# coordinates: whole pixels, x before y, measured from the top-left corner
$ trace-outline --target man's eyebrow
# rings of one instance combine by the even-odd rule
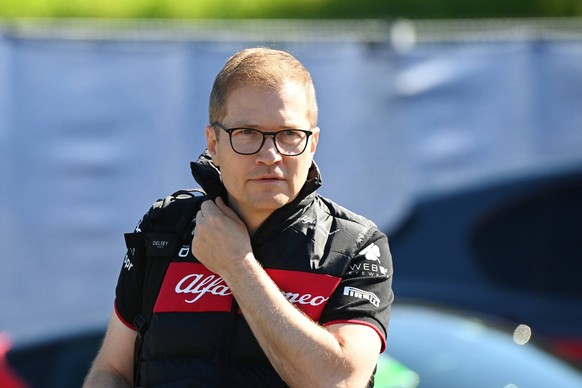
[[[241,121],[239,122],[235,121],[235,122],[225,127],[230,128],[258,128],[259,126],[250,122],[245,121]]]
[[[278,131],[290,129],[301,129],[300,127],[292,125],[284,125],[273,127],[270,126],[266,127],[256,124],[252,124],[249,122],[240,122],[238,123],[234,122],[236,123],[232,125],[228,128],[245,128],[256,129],[266,131]]]

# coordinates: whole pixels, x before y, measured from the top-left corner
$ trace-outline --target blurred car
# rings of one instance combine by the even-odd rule
[[[401,388],[512,387],[544,388],[551,387],[569,388],[582,387],[582,373],[565,362],[532,343],[528,331],[502,326],[500,322],[495,322],[473,316],[465,312],[452,311],[432,305],[400,301],[394,304],[390,326],[387,351],[380,356],[376,377],[376,388]],[[0,385],[4,388],[76,388],[80,387],[101,342],[104,332],[102,328],[12,347],[6,354],[4,371],[0,361]]]
[[[538,337],[548,342],[553,352],[582,367],[582,166],[572,166],[559,172],[550,169],[521,177],[513,176],[495,182],[491,181],[457,191],[423,196],[417,202],[409,216],[396,230],[387,231],[394,259],[394,290],[397,297],[429,301],[459,309],[500,317],[518,324],[525,324],[532,328]]]
[[[0,336],[0,388],[78,388],[82,386],[83,381],[100,346],[105,332],[103,328],[97,328],[93,330],[86,330],[53,337],[47,337],[30,342],[11,344],[5,336]]]
[[[537,388],[555,387],[568,388],[582,387],[582,372],[547,351],[533,340],[534,335],[526,325],[512,325],[496,319],[473,315],[464,311],[457,311],[423,303],[394,303],[390,325],[387,350],[381,355],[376,376],[376,388],[442,388],[474,388],[487,387],[516,388],[520,387]]]

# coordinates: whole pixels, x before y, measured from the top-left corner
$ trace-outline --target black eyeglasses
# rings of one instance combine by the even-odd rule
[[[213,122],[210,126],[216,126],[223,130],[229,134],[230,142],[232,148],[236,153],[244,155],[250,155],[258,153],[263,146],[267,136],[273,136],[275,147],[279,154],[286,156],[297,156],[303,153],[307,146],[309,137],[313,132],[309,130],[293,129],[287,129],[275,132],[263,132],[259,130],[251,128],[226,128],[221,124],[217,122]]]

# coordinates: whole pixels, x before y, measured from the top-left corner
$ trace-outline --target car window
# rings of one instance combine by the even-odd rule
[[[574,296],[582,296],[582,178],[531,191],[520,199],[509,202],[489,211],[474,225],[471,241],[471,248],[477,261],[489,279],[505,286],[537,292],[566,294]]]

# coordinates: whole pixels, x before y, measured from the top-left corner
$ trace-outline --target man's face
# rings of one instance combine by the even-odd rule
[[[286,129],[305,129],[314,131],[304,152],[297,156],[283,156],[277,152],[272,135],[268,136],[263,146],[258,153],[251,155],[242,155],[235,153],[230,144],[228,133],[221,129],[218,140],[213,127],[206,127],[208,149],[214,162],[220,169],[223,182],[229,194],[229,205],[242,216],[266,217],[275,210],[295,199],[305,182],[317,146],[319,128],[311,129],[308,117],[308,105],[305,91],[298,83],[288,83],[278,90],[267,90],[251,86],[243,86],[231,91],[226,102],[226,115],[220,123],[226,128],[241,127],[257,129],[266,132],[274,132]]]

